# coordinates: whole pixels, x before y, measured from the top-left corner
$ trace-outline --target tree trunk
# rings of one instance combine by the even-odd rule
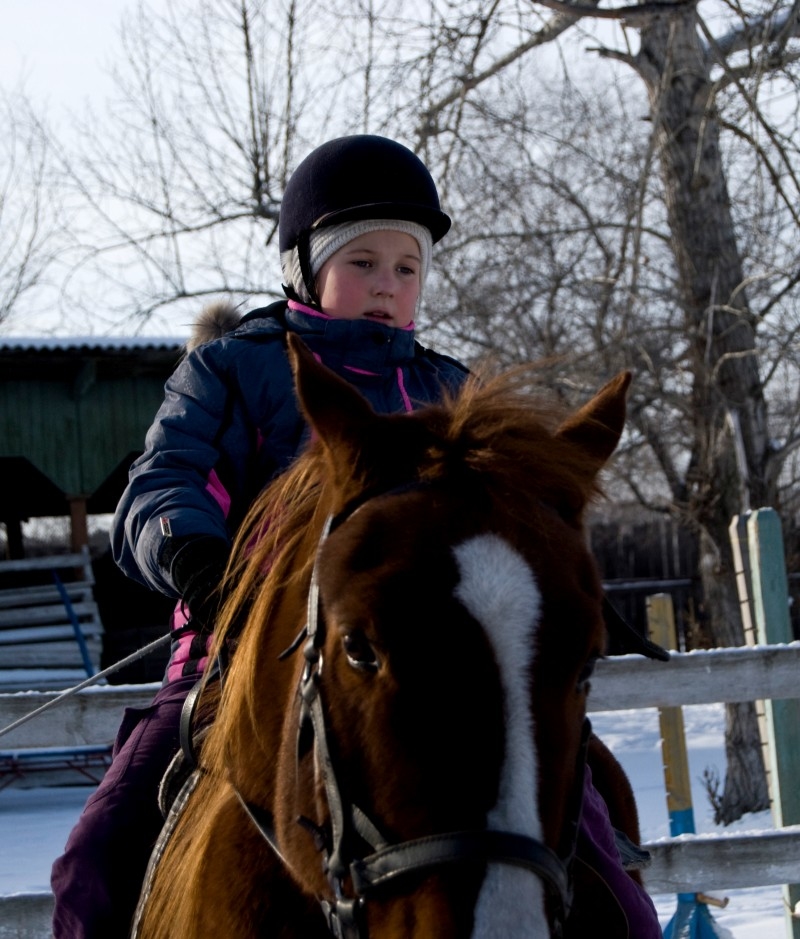
[[[769,800],[762,746],[754,703],[735,703],[726,705],[726,729],[725,734],[726,772],[723,791],[718,803],[714,805],[716,823],[729,824],[748,812],[759,811],[769,808]],[[727,547],[723,556],[719,556],[707,533],[702,531],[700,538],[701,575],[704,595],[710,617],[711,639],[715,646],[742,645],[744,641],[738,601],[735,590],[732,558],[725,535],[719,535]]]
[[[749,310],[719,144],[719,128],[711,90],[709,66],[699,39],[692,9],[655,18],[643,30],[636,65],[647,85],[666,196],[672,248],[679,272],[680,313],[692,348],[687,363],[692,383],[693,448],[687,478],[688,504],[683,507],[699,535],[702,585],[707,606],[709,638],[717,647],[744,644],[728,530],[732,516],[750,507],[774,504],[774,486],[769,480],[767,416],[756,351],[754,320]],[[729,823],[748,811],[762,810],[769,802],[754,706],[728,705],[726,736],[727,771],[718,820]],[[738,459],[733,427],[741,445]]]

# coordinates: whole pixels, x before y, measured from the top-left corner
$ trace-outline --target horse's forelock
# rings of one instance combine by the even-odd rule
[[[449,418],[440,468],[448,464],[454,471],[469,472],[481,477],[481,484],[497,490],[521,494],[528,491],[541,503],[546,503],[564,515],[578,519],[585,505],[600,493],[593,468],[588,468],[586,454],[570,440],[560,437],[557,430],[568,411],[543,389],[531,389],[529,372],[523,368],[482,382],[476,381],[468,383],[462,395],[448,403]]]

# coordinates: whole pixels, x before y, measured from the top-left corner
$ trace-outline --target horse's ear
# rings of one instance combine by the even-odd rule
[[[632,378],[632,372],[622,371],[600,389],[593,398],[563,422],[556,432],[556,436],[566,439],[580,447],[596,464],[598,469],[605,464],[618,444],[625,423],[626,411],[626,394]]]
[[[306,344],[296,335],[289,333],[287,339],[290,359],[301,409],[314,431],[325,447],[335,479],[342,486],[358,475],[358,468],[362,462],[362,456],[370,441],[374,439],[381,416],[376,414],[371,405],[357,389],[317,360]]]

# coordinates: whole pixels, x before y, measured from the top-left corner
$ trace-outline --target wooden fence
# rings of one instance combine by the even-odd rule
[[[790,644],[678,653],[667,663],[630,656],[602,660],[598,664],[589,700],[591,712],[769,699],[800,699],[800,642]],[[796,882],[800,867],[800,825],[777,830],[741,835],[686,836],[646,844],[654,859],[644,878],[648,889],[652,894],[704,892]],[[57,706],[0,738],[0,748],[73,747],[108,743],[114,737],[124,706],[147,704],[157,685],[92,688],[59,702]],[[43,939],[49,935],[50,895],[0,897],[0,939]],[[5,727],[54,696],[37,692],[0,696],[0,727]]]

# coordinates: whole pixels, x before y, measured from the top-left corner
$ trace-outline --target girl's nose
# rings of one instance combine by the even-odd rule
[[[374,284],[374,293],[382,295],[392,295],[394,291],[394,275],[392,271],[383,270],[377,272]]]

